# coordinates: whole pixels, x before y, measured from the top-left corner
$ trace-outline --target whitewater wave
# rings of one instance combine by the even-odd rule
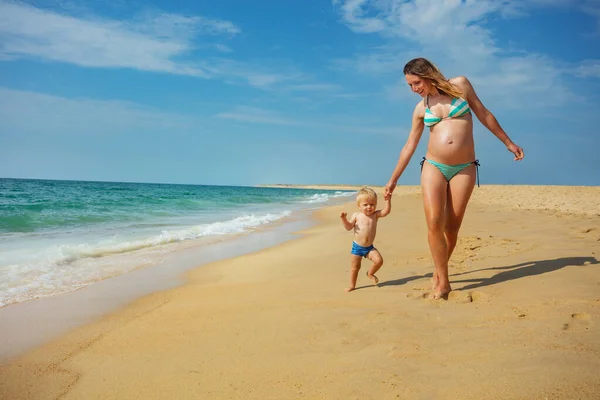
[[[116,236],[92,244],[88,243],[55,245],[49,247],[38,249],[36,256],[25,261],[7,265],[0,265],[0,307],[14,303],[75,290],[94,282],[139,268],[157,264],[167,250],[164,245],[208,237],[212,237],[245,233],[263,225],[277,221],[289,216],[291,211],[283,211],[278,213],[257,215],[253,214],[244,215],[230,220],[192,226],[181,229],[164,230],[157,235],[139,239],[121,240]]]

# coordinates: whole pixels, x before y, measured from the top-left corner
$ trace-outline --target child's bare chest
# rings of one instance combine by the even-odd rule
[[[365,215],[360,214],[357,218],[356,223],[356,229],[357,233],[367,233],[372,231],[376,229],[377,223],[377,218],[373,216],[374,217],[370,217]]]

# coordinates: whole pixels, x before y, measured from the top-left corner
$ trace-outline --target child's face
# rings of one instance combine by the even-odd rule
[[[372,214],[376,211],[377,202],[376,199],[366,197],[359,200],[358,204],[359,210],[363,213],[368,216]]]

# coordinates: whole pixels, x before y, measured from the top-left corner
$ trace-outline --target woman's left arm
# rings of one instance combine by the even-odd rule
[[[473,87],[467,78],[463,76],[451,79],[451,82],[460,88],[462,92],[466,94],[466,99],[471,109],[475,114],[481,123],[501,141],[504,143],[508,150],[514,154],[516,161],[523,159],[524,155],[523,149],[516,145],[505,132],[493,114],[486,108],[478,97]]]

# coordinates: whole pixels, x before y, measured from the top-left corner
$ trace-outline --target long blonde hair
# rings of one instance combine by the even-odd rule
[[[403,71],[405,76],[408,74],[417,76],[421,78],[429,80],[435,88],[442,93],[454,97],[461,97],[464,95],[457,86],[449,82],[437,67],[427,59],[423,58],[417,58],[408,62],[405,66]]]

